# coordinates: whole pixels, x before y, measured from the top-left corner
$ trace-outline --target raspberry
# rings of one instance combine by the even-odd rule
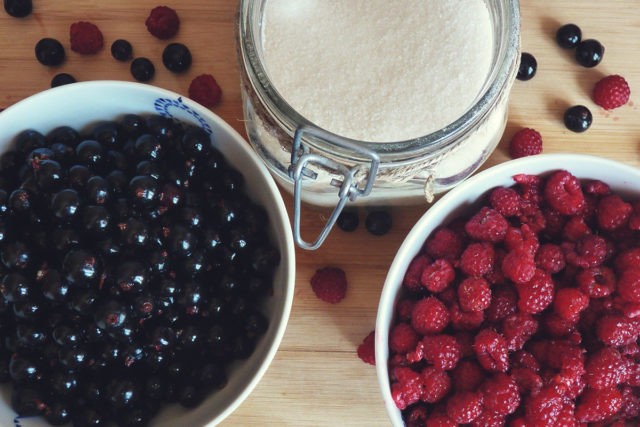
[[[543,385],[543,380],[533,369],[527,368],[521,367],[523,368],[513,368],[511,371],[511,375],[514,380],[518,386],[521,395],[525,395],[536,394],[542,389]]]
[[[563,407],[563,400],[561,395],[558,391],[556,387],[548,386],[543,388],[536,394],[530,395],[525,404],[525,409],[526,419],[528,423],[532,423],[533,425],[550,426],[556,425],[556,421]]]
[[[462,391],[473,391],[478,389],[485,379],[485,373],[480,365],[476,362],[472,360],[461,360],[452,372],[453,385],[455,390]]]
[[[507,347],[509,351],[521,350],[525,344],[538,330],[538,321],[532,316],[523,312],[517,312],[504,319],[502,323],[502,333],[507,343]]]
[[[575,277],[575,281],[582,292],[593,298],[602,298],[611,295],[615,288],[617,279],[616,279],[614,271],[610,268],[601,266],[580,270]]]
[[[441,335],[425,336],[422,341],[424,345],[424,357],[427,362],[442,370],[453,370],[461,356],[461,347],[454,336],[443,334]]]
[[[421,281],[420,281],[423,271],[432,261],[429,257],[423,254],[418,254],[411,262],[408,267],[403,280],[403,286],[409,290],[415,292],[419,291],[421,288]]]
[[[419,401],[422,395],[424,388],[422,377],[420,374],[407,367],[396,367],[393,371],[393,375],[395,379],[391,384],[391,395],[397,407],[402,410],[411,405]]]
[[[530,281],[524,284],[516,284],[516,288],[519,296],[518,304],[518,308],[522,311],[533,314],[541,312],[553,302],[555,286],[550,275],[542,270],[536,268],[534,275]]]
[[[494,256],[495,255],[493,247],[490,243],[480,242],[482,243],[471,243],[465,248],[460,257],[459,263],[459,267],[462,272],[470,276],[482,276],[490,272],[493,266]]]
[[[502,335],[492,329],[482,329],[476,336],[474,342],[474,350],[479,364],[486,370],[494,372],[506,372],[509,366],[507,343]]]
[[[461,236],[457,233],[449,228],[444,227],[437,230],[428,238],[425,244],[425,249],[428,255],[435,259],[443,258],[449,260],[457,259],[462,251],[463,243]]]
[[[607,110],[615,109],[625,104],[629,101],[630,93],[630,88],[625,78],[619,75],[610,75],[601,79],[595,84],[593,92],[593,99],[596,104]]]
[[[613,194],[601,198],[598,203],[597,208],[597,215],[598,225],[603,229],[609,231],[622,227],[629,219],[633,211],[633,206],[629,203],[625,201],[617,194]]]
[[[410,321],[413,308],[415,304],[415,301],[411,299],[404,299],[399,301],[396,307],[396,315],[399,321]]]
[[[546,202],[560,213],[566,215],[574,215],[581,211],[585,205],[585,200],[579,180],[573,175],[565,170],[560,170],[551,174],[546,181],[544,188],[544,194]]]
[[[524,224],[520,227],[509,227],[505,236],[504,243],[505,248],[509,251],[522,249],[530,252],[535,255],[539,247],[539,242],[536,234],[528,224]]]
[[[530,128],[523,128],[514,134],[509,144],[509,154],[513,159],[540,154],[542,151],[543,145],[542,138],[539,132]]]
[[[574,288],[562,288],[557,291],[553,303],[554,311],[562,318],[573,323],[577,322],[581,312],[586,309],[589,303],[589,297],[579,290]]]
[[[438,259],[424,268],[420,277],[420,283],[428,290],[434,293],[438,293],[444,291],[455,278],[455,271],[450,262],[445,259]]]
[[[407,427],[417,427],[424,426],[428,417],[428,410],[426,405],[415,405],[410,408],[408,413],[405,418],[405,423]]]
[[[640,303],[640,266],[633,266],[635,267],[630,267],[623,270],[618,279],[617,286],[617,293],[623,300],[634,303]]]
[[[638,330],[630,320],[625,316],[617,314],[609,314],[611,315],[606,315],[599,319],[596,324],[596,333],[599,340],[606,345],[616,347],[631,344],[638,339]]]
[[[391,350],[396,353],[405,354],[413,350],[416,346],[419,340],[419,337],[416,332],[412,327],[412,326],[406,323],[397,323],[390,332],[389,345]]]
[[[517,311],[517,294],[514,288],[510,286],[505,286],[498,288],[494,288],[490,305],[486,312],[487,320],[491,322],[499,322]]]
[[[561,317],[555,312],[548,312],[544,314],[542,321],[545,330],[548,335],[552,337],[567,337],[576,330],[576,323],[573,321],[569,321]]]
[[[484,206],[474,215],[473,215],[465,225],[465,230],[466,234],[475,240],[494,243],[503,240],[508,227],[508,221],[497,210]]]
[[[421,374],[424,386],[424,390],[420,400],[430,403],[434,403],[443,399],[449,392],[451,388],[451,380],[449,376],[445,371],[429,366],[422,370]]]
[[[537,267],[551,274],[555,274],[558,273],[564,269],[566,264],[564,254],[559,245],[550,243],[541,245],[535,255],[535,262]]]
[[[480,277],[467,277],[459,285],[457,291],[460,308],[464,311],[482,311],[489,307],[491,300],[491,290],[487,281]]]
[[[70,29],[70,44],[71,50],[84,55],[97,53],[104,46],[104,41],[102,33],[96,25],[92,23],[83,21],[72,23]]]
[[[534,255],[529,251],[522,249],[515,249],[507,253],[504,258],[501,267],[504,276],[517,284],[523,284],[529,282],[533,277],[536,272],[536,269]]]
[[[510,217],[518,215],[520,212],[520,205],[521,203],[519,194],[514,189],[505,187],[498,187],[491,191],[489,198],[489,202],[492,208],[505,217]]]
[[[475,419],[479,417],[482,412],[482,396],[480,393],[471,391],[460,391],[448,398],[446,405],[446,412],[448,417],[452,420],[460,424],[464,424],[472,422]]]
[[[484,276],[492,285],[505,284],[506,280],[501,268],[506,252],[503,248],[499,247],[494,247],[494,261],[490,271]]]
[[[506,425],[506,419],[504,416],[494,413],[492,413],[485,409],[480,416],[475,419],[470,423],[470,427],[502,427]]]
[[[586,234],[578,239],[574,244],[568,242],[561,244],[562,248],[565,253],[565,259],[568,264],[584,268],[599,266],[604,261],[608,251],[606,240],[600,236],[590,234]]]
[[[617,385],[626,381],[629,375],[627,368],[627,364],[618,350],[611,347],[605,347],[588,358],[585,368],[586,370],[586,379],[588,386],[594,389],[603,389],[617,386]]]
[[[622,407],[616,416],[624,419],[631,419],[636,418],[640,416],[640,397],[636,395],[631,387],[623,387],[621,390],[621,394],[623,402]],[[621,426],[624,427],[624,424]]]
[[[580,427],[580,423],[578,421],[575,416],[575,410],[573,403],[569,404],[565,403],[562,408],[556,420],[556,425],[566,427]]]
[[[522,206],[524,207],[526,202],[530,205],[539,206],[543,198],[543,181],[541,177],[537,175],[525,174],[517,174],[512,177],[519,189],[520,195],[523,201]]]
[[[315,272],[310,281],[312,289],[316,296],[323,301],[334,304],[339,302],[346,296],[347,284],[346,276],[343,270],[337,267],[324,267]]]
[[[363,340],[357,349],[357,354],[360,359],[366,363],[373,365],[375,365],[375,331],[371,331]]]
[[[629,218],[628,227],[630,229],[636,231],[640,230],[640,202],[635,202],[633,205],[633,210]]]
[[[176,35],[179,29],[180,21],[178,16],[175,10],[167,6],[157,6],[151,10],[145,22],[148,31],[154,36],[160,39],[168,39]]]
[[[188,95],[193,100],[208,108],[212,108],[219,104],[222,96],[222,91],[220,87],[213,76],[209,74],[202,74],[195,77],[191,82],[188,89]]]
[[[586,389],[582,395],[580,401],[577,406],[575,412],[576,417],[580,422],[587,423],[602,421],[616,414],[622,407],[623,402],[621,393],[614,387],[600,390],[592,389]]]
[[[575,216],[570,218],[565,224],[562,230],[562,238],[570,242],[574,242],[578,241],[582,237],[592,233],[591,229],[586,223],[584,217]]]
[[[458,427],[458,423],[454,422],[448,417],[446,413],[441,412],[437,411],[433,411],[428,417],[425,425],[431,427]]]
[[[615,257],[614,262],[615,269],[619,273],[625,270],[629,267],[635,267],[640,265],[640,247],[635,247],[621,252]]]
[[[477,329],[484,321],[484,311],[463,311],[457,302],[449,304],[450,318],[451,316],[451,323],[454,329],[460,331],[472,331]]]
[[[540,366],[539,362],[532,353],[524,350],[520,350],[513,353],[511,359],[512,364],[514,368],[521,367],[532,369],[535,373],[536,372],[540,371]]]
[[[443,302],[436,297],[426,297],[417,301],[413,308],[411,316],[411,324],[417,333],[424,335],[438,333],[446,327],[450,320],[450,314]]]
[[[483,404],[485,408],[499,415],[505,416],[514,413],[520,404],[520,396],[516,382],[509,376],[503,373],[497,373],[483,383],[480,388],[480,391],[483,395]]]

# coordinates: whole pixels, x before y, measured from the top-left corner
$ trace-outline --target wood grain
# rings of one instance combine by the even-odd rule
[[[389,424],[378,389],[374,368],[361,362],[355,354],[356,347],[374,326],[379,294],[393,256],[408,231],[428,206],[392,207],[394,226],[390,233],[381,237],[371,236],[362,228],[350,234],[335,230],[319,250],[312,252],[298,250],[296,290],[291,319],[281,347],[272,365],[252,395],[222,424],[226,426],[383,426]],[[508,139],[519,127],[534,127],[543,134],[545,152],[577,152],[594,154],[640,167],[640,118],[636,93],[640,88],[640,0],[612,0],[605,2],[570,0],[522,1],[522,48],[537,57],[538,74],[529,82],[515,82],[510,101],[510,119],[502,142],[483,168],[507,160]],[[160,56],[165,43],[147,33],[144,23],[149,10],[158,4],[152,0],[66,1],[36,0],[34,13],[26,19],[14,19],[0,12],[0,108],[5,108],[26,97],[49,87],[50,79],[58,72],[69,72],[79,80],[117,79],[132,80],[127,64],[112,60],[108,47],[117,37],[132,41],[136,56],[146,56],[155,61],[157,72],[152,84],[186,95],[190,78],[203,73],[214,74],[224,91],[223,102],[213,110],[244,135],[240,89],[234,39],[236,0],[188,0],[165,3],[177,10],[181,19],[181,29],[175,40],[189,45],[194,59],[192,68],[184,75],[174,76],[161,65]],[[61,67],[47,68],[37,63],[34,54],[35,43],[42,37],[56,37],[68,47],[68,25],[79,20],[87,20],[99,25],[105,36],[106,48],[94,56],[80,56],[67,49],[67,60]],[[582,27],[584,37],[599,39],[606,47],[603,63],[589,70],[578,66],[569,52],[556,47],[554,36],[557,26],[572,21]],[[347,299],[332,307],[318,300],[310,289],[309,280],[315,269],[327,265],[339,266],[346,271],[350,285]],[[593,83],[605,74],[623,74],[632,88],[631,103],[610,113],[596,107],[589,98]],[[584,104],[592,110],[595,122],[586,133],[576,134],[564,129],[561,114],[569,105]],[[327,217],[327,210],[305,206],[302,227],[303,235],[316,236]],[[291,196],[283,194],[287,205],[291,206]]]

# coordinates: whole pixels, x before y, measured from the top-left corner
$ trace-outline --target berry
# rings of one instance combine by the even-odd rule
[[[155,73],[155,67],[151,61],[147,58],[143,57],[138,57],[131,62],[130,71],[133,77],[137,80],[141,82],[145,82],[150,80],[154,77]]]
[[[414,328],[410,324],[402,322],[404,323],[399,323],[394,326],[390,333],[389,341],[390,349],[396,353],[405,354],[415,349],[416,346],[419,340],[419,337]]]
[[[508,375],[501,373],[497,373],[487,380],[481,385],[480,390],[483,396],[483,402],[484,408],[499,415],[505,416],[514,413],[518,407],[521,399],[516,382]]]
[[[539,268],[551,274],[555,274],[558,273],[564,269],[566,264],[564,254],[560,246],[550,243],[540,245],[535,255],[535,262],[538,267]]]
[[[453,370],[461,356],[461,347],[455,337],[445,334],[441,334],[439,335],[435,335],[425,336],[422,341],[424,347],[423,350],[425,360],[439,369],[444,370]]]
[[[592,115],[590,111],[586,106],[581,105],[577,105],[569,108],[565,111],[564,116],[564,123],[567,128],[568,129],[574,132],[584,132],[591,126],[593,119]]]
[[[518,307],[521,311],[532,314],[540,313],[552,303],[554,298],[555,286],[553,280],[549,274],[536,268],[534,275],[530,281],[524,284],[517,284],[516,288],[519,296]]]
[[[607,346],[612,346],[619,347],[625,345],[631,344],[638,338],[639,332],[633,323],[625,316],[617,314],[612,314],[601,317],[596,324],[596,334],[598,339]]]
[[[521,55],[521,60],[518,71],[516,76],[518,80],[525,81],[529,80],[533,78],[536,72],[537,68],[537,61],[533,55],[524,51]]]
[[[590,423],[602,421],[616,414],[621,409],[623,401],[620,393],[616,387],[605,388],[600,390],[594,389],[587,389],[583,394],[580,401],[576,407],[575,414],[576,418],[581,422],[586,423]]]
[[[588,40],[583,40],[577,44],[575,54],[576,59],[579,64],[585,67],[589,68],[597,66],[602,60],[604,53],[604,46],[599,41],[592,39],[586,39]]]
[[[624,301],[635,303],[640,303],[640,266],[635,266],[624,269],[618,279],[617,286],[617,292]]]
[[[479,363],[484,369],[493,372],[506,372],[509,366],[507,345],[506,341],[502,335],[492,329],[484,329],[476,334],[474,341],[473,348]]]
[[[387,210],[380,210],[376,209],[369,212],[365,219],[365,227],[368,232],[376,236],[380,236],[384,235],[388,233],[392,226],[392,218],[390,214]]]
[[[544,193],[545,199],[553,209],[564,215],[574,215],[584,208],[585,200],[579,180],[567,171],[561,170],[553,173],[547,180],[544,189]]]
[[[487,281],[480,277],[467,277],[459,285],[457,291],[460,308],[465,311],[482,311],[488,308],[491,302],[491,290]]]
[[[594,389],[604,389],[616,386],[621,383],[626,382],[629,374],[627,368],[627,364],[618,350],[611,347],[605,347],[589,357],[585,366],[586,372],[586,379],[588,386]]]
[[[176,35],[179,29],[180,21],[178,16],[175,10],[167,6],[157,6],[150,11],[150,13],[145,22],[148,31],[154,36],[160,39],[168,39]]]
[[[183,43],[169,43],[164,49],[162,55],[162,62],[167,69],[175,73],[182,73],[190,68],[192,61],[192,57],[188,48]]]
[[[357,210],[353,209],[344,209],[337,218],[336,223],[338,227],[342,230],[347,232],[351,232],[356,230],[359,224],[359,219]]]
[[[45,66],[59,66],[65,59],[65,53],[64,48],[58,40],[51,38],[43,38],[36,43],[35,50],[35,54],[38,61]]]
[[[33,7],[31,0],[3,0],[5,10],[11,17],[21,18],[25,17],[31,14]]]
[[[449,392],[451,388],[451,380],[447,372],[441,370],[434,367],[427,367],[422,370],[421,375],[424,386],[424,390],[420,400],[430,403],[435,403],[442,400]]]
[[[357,349],[357,354],[360,359],[364,362],[375,366],[375,331],[371,331],[363,340],[360,344]]]
[[[191,82],[188,89],[188,93],[190,98],[206,107],[211,108],[215,107],[220,102],[222,95],[222,90],[212,75],[208,74],[202,74],[195,77]]]
[[[490,242],[498,242],[504,239],[508,228],[508,223],[504,217],[497,211],[486,206],[483,207],[465,223],[464,228],[467,234],[472,238],[479,241]]]
[[[539,132],[530,128],[523,128],[517,132],[512,138],[509,144],[509,154],[513,159],[523,157],[539,154],[542,152],[542,138]]]
[[[111,46],[111,53],[114,59],[125,62],[132,59],[133,50],[132,46],[130,42],[124,39],[116,39]]]
[[[424,389],[422,377],[419,373],[407,367],[397,367],[393,369],[392,373],[395,380],[392,379],[391,386],[391,395],[397,407],[402,410],[419,401],[422,395]]]
[[[586,309],[589,303],[589,296],[574,288],[562,288],[557,291],[553,303],[554,311],[562,318],[567,321],[574,323],[579,319],[580,313]]]
[[[625,78],[619,75],[610,75],[601,79],[595,84],[593,92],[593,99],[596,104],[607,110],[614,109],[624,105],[629,101],[630,93],[630,88]]]
[[[462,391],[453,395],[447,400],[446,407],[447,416],[452,420],[460,424],[467,424],[479,417],[482,412],[482,396],[480,393],[471,391]]]
[[[562,396],[555,387],[547,386],[541,390],[536,394],[531,394],[525,403],[526,420],[534,425],[554,425],[562,410],[563,404]]]
[[[505,256],[501,265],[501,269],[504,276],[516,284],[525,284],[532,279],[536,271],[535,259],[534,258],[530,251],[519,248],[509,251]]]
[[[571,49],[576,47],[581,40],[581,29],[575,24],[570,23],[560,26],[556,33],[556,40],[559,46],[565,49]]]
[[[94,23],[82,21],[71,24],[70,29],[70,42],[71,50],[83,55],[94,54],[101,50],[104,44],[104,39],[101,31]]]
[[[438,293],[443,291],[452,283],[455,278],[455,271],[450,262],[444,259],[438,259],[432,263],[425,265],[421,271],[420,279],[419,283],[431,292]]]
[[[75,83],[77,80],[71,75],[67,73],[57,73],[52,79],[50,84],[52,88],[68,84]]]
[[[426,242],[425,247],[427,254],[435,259],[441,258],[451,260],[458,258],[462,251],[463,242],[460,235],[449,228],[444,227],[436,230],[430,235]]]
[[[413,308],[411,316],[411,324],[417,333],[424,335],[438,333],[442,331],[446,327],[450,320],[449,312],[444,304],[436,297],[426,297],[416,302]]]
[[[538,321],[531,314],[520,311],[506,317],[502,322],[502,332],[507,343],[507,347],[509,351],[521,350],[529,339],[538,331]]]
[[[498,212],[505,217],[512,217],[520,213],[520,197],[514,189],[503,187],[498,187],[490,192],[489,201],[490,205]]]
[[[347,281],[346,276],[343,270],[337,267],[326,267],[316,270],[310,281],[312,289],[316,296],[323,301],[333,304],[340,302],[346,296],[347,286]]]

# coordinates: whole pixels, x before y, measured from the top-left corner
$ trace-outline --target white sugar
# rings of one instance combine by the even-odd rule
[[[288,103],[303,116],[318,126],[343,136],[363,141],[397,141],[422,136],[442,128],[459,118],[473,103],[483,85],[490,68],[494,43],[491,19],[484,0],[268,0],[265,9],[263,51],[267,72],[274,86]]]

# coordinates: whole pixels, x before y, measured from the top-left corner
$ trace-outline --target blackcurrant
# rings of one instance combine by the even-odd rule
[[[517,76],[516,76],[518,80],[525,81],[529,80],[535,76],[537,69],[537,61],[535,57],[531,54],[527,52],[523,52],[521,55],[521,60],[518,71]]]
[[[151,80],[155,74],[155,67],[152,62],[148,58],[142,57],[138,57],[131,62],[130,71],[132,75],[137,81],[144,82]]]
[[[132,57],[133,50],[132,46],[130,42],[124,39],[117,39],[112,43],[111,48],[111,54],[116,60],[125,62],[130,60]]]
[[[564,123],[566,127],[570,130],[574,132],[583,132],[587,130],[592,123],[593,118],[591,113],[589,109],[585,106],[581,105],[577,105],[569,108],[565,111],[564,116]]]
[[[42,64],[46,66],[59,66],[65,59],[65,53],[63,45],[58,40],[51,38],[43,38],[36,43],[35,50],[36,59]]]
[[[373,210],[368,213],[365,219],[365,227],[369,233],[378,236],[388,233],[392,226],[392,218],[390,214],[387,210],[378,210]]]
[[[581,40],[582,33],[580,28],[574,24],[570,23],[560,26],[556,33],[556,40],[559,46],[565,49],[571,49],[576,47]]]
[[[70,74],[66,73],[57,73],[52,79],[50,85],[53,88],[77,82],[76,78]]]
[[[33,8],[32,4],[32,0],[3,0],[5,10],[11,17],[21,18],[25,17],[31,14]]]
[[[591,68],[597,66],[602,60],[604,53],[604,46],[598,41],[594,39],[586,39],[577,44],[575,55],[577,62],[584,67]]]
[[[170,43],[164,48],[162,56],[162,61],[167,69],[175,73],[180,73],[186,71],[191,66],[192,58],[190,51],[183,43]]]

